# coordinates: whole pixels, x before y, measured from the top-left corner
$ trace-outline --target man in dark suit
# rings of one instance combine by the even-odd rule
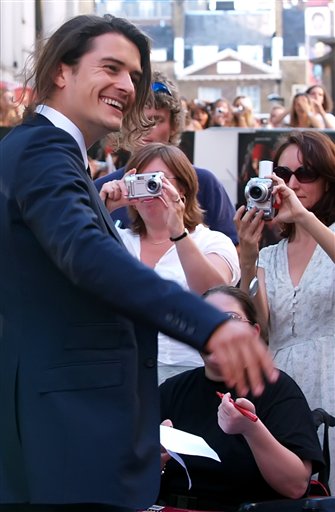
[[[87,172],[87,148],[111,131],[123,130],[131,136],[133,126],[143,130],[147,122],[143,114],[150,85],[151,72],[148,40],[137,28],[125,20],[112,17],[79,16],[67,22],[55,32],[44,48],[35,67],[35,111],[1,141],[0,207],[1,229],[0,280],[0,503],[53,504],[91,504],[94,512],[101,503],[113,511],[145,508],[155,501],[159,486],[159,415],[156,365],[158,329],[201,350],[216,353],[224,378],[243,395],[251,387],[257,395],[263,391],[263,373],[270,379],[277,379],[271,358],[257,334],[248,324],[240,322],[202,302],[200,298],[182,291],[176,284],[160,279],[157,274],[130,256],[123,246]]]

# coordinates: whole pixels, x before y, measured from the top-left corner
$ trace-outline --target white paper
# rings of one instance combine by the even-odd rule
[[[178,453],[208,457],[221,462],[217,454],[201,437],[164,425],[160,425],[160,443],[170,455],[173,458],[184,468],[188,479],[188,489],[191,490],[192,483],[185,463]]]
[[[176,453],[172,451],[168,450],[167,451],[171,457],[175,459],[184,469],[186,473],[188,481],[188,490],[190,490],[192,486],[192,482],[189,474],[185,463],[183,459]]]
[[[160,443],[167,451],[190,455],[196,455],[211,458],[220,462],[220,459],[216,452],[207,444],[203,438],[165,425],[160,425]]]

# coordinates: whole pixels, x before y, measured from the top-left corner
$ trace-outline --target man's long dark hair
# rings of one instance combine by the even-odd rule
[[[107,15],[103,17],[91,15],[81,15],[73,18],[63,24],[48,40],[42,49],[37,53],[32,71],[26,79],[26,85],[33,80],[33,100],[28,109],[28,113],[32,112],[37,104],[43,104],[50,96],[54,88],[54,79],[60,63],[64,63],[75,68],[85,54],[91,50],[94,38],[109,33],[121,34],[132,42],[139,50],[141,61],[142,75],[137,88],[135,105],[123,120],[123,130],[131,136],[138,130],[145,129],[150,124],[143,113],[144,107],[150,93],[151,74],[150,53],[150,43],[148,37],[130,22],[125,19]]]

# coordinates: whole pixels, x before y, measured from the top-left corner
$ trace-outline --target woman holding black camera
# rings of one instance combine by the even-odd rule
[[[321,132],[305,130],[297,132],[291,132],[277,150],[274,159],[274,192],[278,212],[273,222],[280,225],[282,240],[277,244],[258,250],[258,245],[264,226],[263,213],[256,208],[245,213],[245,206],[240,207],[235,216],[240,242],[241,288],[246,292],[257,274],[259,288],[254,299],[264,332],[268,333],[269,345],[273,352],[276,365],[293,377],[305,394],[311,409],[321,407],[331,413],[335,413],[335,198],[335,146],[331,139]],[[330,432],[330,441],[333,472],[329,482],[335,482],[335,432]],[[257,289],[253,286],[253,294]]]
[[[194,169],[184,153],[175,146],[158,143],[150,143],[138,149],[128,161],[124,178],[105,183],[99,193],[110,211],[128,204],[131,229],[119,229],[120,236],[131,254],[156,271],[162,277],[176,281],[185,288],[201,294],[210,287],[220,284],[237,284],[240,274],[237,252],[233,242],[223,233],[211,230],[203,225],[203,213],[197,200],[198,182]],[[159,370],[160,380],[190,368],[201,366],[203,362],[197,351],[159,333]],[[126,182],[128,177],[134,174],[150,174],[159,171],[164,173],[161,191],[138,198],[130,199]],[[140,185],[141,192],[144,187]]]

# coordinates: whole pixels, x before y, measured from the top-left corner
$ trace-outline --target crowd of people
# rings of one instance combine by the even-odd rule
[[[195,99],[188,101],[184,97],[183,106],[186,117],[185,131],[195,131],[212,127],[269,128],[285,128],[289,127],[335,129],[335,117],[332,113],[333,104],[329,94],[323,85],[315,84],[306,88],[304,92],[297,93],[292,99],[289,106],[285,107],[282,103],[273,103],[266,116],[262,115],[262,118],[256,114],[251,98],[247,96],[236,96],[231,102],[226,98],[222,97],[213,102]]]
[[[246,213],[243,206],[234,217],[239,237],[232,239],[238,248],[241,279],[237,286],[246,291],[257,272],[259,283],[259,290],[254,299],[263,335],[274,354],[276,365],[299,384],[311,410],[320,407],[334,414],[335,406],[334,355],[334,297],[331,292],[335,283],[335,238],[333,226],[335,211],[334,175],[335,163],[334,144],[329,137],[314,129],[291,133],[278,149],[274,157],[275,173],[273,179],[282,200],[280,212],[271,224],[285,240],[285,228],[289,232],[287,253],[288,263],[282,267],[273,255],[267,285],[263,277],[263,252],[258,255],[261,236],[268,225],[255,210]],[[154,72],[153,83],[162,85],[153,87],[154,94],[146,108],[147,115],[155,124],[143,138],[145,149],[135,148],[133,157],[125,168],[95,181],[101,196],[112,212],[112,217],[128,229],[119,230],[129,251],[164,276],[168,275],[182,284],[186,277],[187,286],[199,293],[201,288],[194,288],[184,262],[190,260],[186,256],[193,246],[190,240],[171,244],[167,211],[183,213],[185,206],[184,186],[180,173],[174,166],[180,159],[178,155],[162,163],[155,159],[155,152],[162,150],[156,143],[171,144],[179,142],[181,115],[179,105],[186,115],[183,98],[179,98],[175,84],[162,73]],[[123,182],[125,172],[146,172],[164,168],[168,177],[178,177],[179,188],[170,194],[184,201],[170,205],[166,200],[162,206],[160,199],[151,199],[145,207],[146,218],[160,233],[157,239],[163,246],[145,248],[136,220],[142,210],[135,204],[129,204],[128,211],[129,219],[121,209],[128,201],[126,188]],[[180,381],[186,384],[187,378],[204,366],[203,356],[160,334],[158,348],[158,374],[162,389]],[[169,467],[167,463],[163,478],[162,502],[169,505],[185,503],[190,507],[211,509],[228,504],[230,499],[225,492],[225,503],[220,499],[206,500],[201,489],[196,486],[189,492],[181,485],[174,488],[177,478],[168,481]],[[201,180],[198,172],[198,197],[200,204],[209,215],[207,222],[214,230],[225,231],[214,225],[219,213],[212,212],[215,194],[202,195],[208,179],[206,175]],[[281,302],[265,306],[272,313],[264,313],[264,297],[267,292],[265,286],[271,286]],[[321,254],[328,286],[318,285],[312,279],[318,279],[312,262],[319,266]],[[229,109],[223,100],[217,100],[216,107],[219,118],[228,115]],[[312,302],[320,305],[315,317],[311,315],[307,324],[302,321]],[[273,113],[279,120],[288,114],[283,106],[274,106]],[[301,222],[297,210],[290,211],[292,196],[299,198]],[[216,275],[217,285],[238,284],[229,278]],[[310,233],[307,227],[308,211],[315,212]],[[202,113],[196,121],[205,126],[209,119]],[[200,462],[195,472],[197,478],[205,474]],[[335,460],[333,432],[331,434],[331,459]],[[211,276],[210,271],[206,277],[198,277],[197,284],[206,282]],[[178,226],[181,233],[184,227],[175,218],[170,226]],[[190,432],[201,432],[207,440],[208,435],[196,426]],[[185,411],[182,395],[179,402],[178,410]],[[155,209],[166,211],[164,222]],[[206,235],[208,244],[215,231],[208,231]],[[221,256],[219,248],[212,248],[216,258]],[[292,185],[290,179],[295,170],[298,176]],[[307,190],[298,188],[300,181],[307,184]],[[314,362],[312,375],[306,370],[312,364],[311,358]],[[279,157],[288,148],[289,158]],[[276,324],[282,346],[276,340]],[[321,307],[326,301],[329,305],[327,312]],[[297,334],[297,322],[304,328]],[[313,356],[317,345],[319,349],[318,357]],[[224,191],[219,197],[227,203]],[[334,480],[334,463],[330,479]],[[297,153],[294,159],[290,158],[292,151]],[[284,268],[290,269],[284,279]],[[178,268],[182,269],[183,279],[178,273]],[[284,347],[288,347],[289,356],[285,354]],[[202,105],[198,102],[197,109],[201,111]],[[286,318],[287,330],[282,327]],[[263,491],[263,497],[272,495]],[[207,477],[204,484],[207,490],[208,481]],[[293,324],[288,323],[291,314]],[[185,422],[193,421],[194,415]],[[308,105],[313,101],[308,97]],[[310,245],[310,253],[305,249]],[[171,189],[171,182],[166,189]],[[192,472],[192,457],[190,467]]]
[[[52,35],[40,53],[33,72],[35,84],[24,113],[18,112],[7,90],[1,96],[1,120],[14,128],[1,142],[0,207],[1,215],[0,290],[0,504],[33,506],[78,505],[85,511],[133,512],[156,503],[196,510],[237,510],[242,502],[301,498],[308,495],[311,478],[325,463],[310,409],[323,408],[335,416],[335,145],[320,129],[333,128],[332,104],[323,86],[312,86],[294,97],[290,111],[276,104],[269,115],[273,127],[287,126],[300,129],[289,131],[276,148],[271,175],[274,217],[270,222],[280,230],[280,242],[260,249],[260,240],[267,223],[260,207],[235,209],[223,185],[210,170],[193,166],[179,146],[182,130],[203,130],[215,126],[260,127],[250,99],[244,96],[209,103],[180,97],[176,84],[162,73],[151,69],[149,40],[135,25],[119,17],[78,16],[66,22]],[[219,454],[221,462],[193,456],[185,458],[193,484],[190,490],[180,466],[159,443],[159,423],[202,436]],[[330,431],[331,489],[335,480],[335,435]],[[105,159],[109,165],[103,177],[98,167]],[[154,188],[147,186],[152,175]]]
[[[204,100],[181,97],[180,102],[182,110],[183,124],[183,131],[196,131],[212,127],[269,128],[283,128],[291,127],[308,128],[335,129],[335,117],[332,113],[333,107],[333,102],[326,88],[321,84],[314,84],[307,87],[305,91],[299,92],[293,96],[288,107],[276,102],[272,105],[266,115],[261,118],[256,113],[251,98],[244,95],[235,96],[231,101],[222,96],[213,102]],[[25,107],[29,102],[29,98],[22,96],[22,88],[13,91],[3,86],[0,90],[0,126],[12,127],[21,122]],[[104,161],[106,154],[111,154],[116,163],[109,166],[109,172],[118,167],[120,148],[114,149],[101,156]],[[96,168],[96,174],[102,169]]]

